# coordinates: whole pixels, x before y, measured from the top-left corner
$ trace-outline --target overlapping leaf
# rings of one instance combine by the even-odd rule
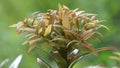
[[[111,47],[102,48],[97,50],[94,48],[93,44],[88,42],[87,40],[91,39],[100,40],[96,38],[94,34],[96,34],[101,36],[103,35],[99,32],[97,32],[98,29],[102,27],[108,30],[109,32],[109,29],[105,26],[99,23],[102,22],[96,19],[96,14],[89,13],[85,13],[85,11],[79,11],[79,9],[70,10],[67,6],[63,5],[63,6],[59,4],[59,6],[58,4],[59,10],[49,10],[48,12],[44,13],[38,13],[36,14],[32,17],[25,18],[24,20],[19,22],[16,24],[11,25],[10,27],[16,27],[18,35],[19,34],[24,32],[28,33],[24,37],[28,39],[22,44],[26,44],[29,43],[30,47],[29,46],[29,51],[33,50],[33,49],[38,46],[36,45],[40,42],[47,42],[47,44],[51,46],[54,49],[58,51],[58,54],[54,55],[54,56],[61,65],[65,65],[60,63],[59,58],[60,58],[65,61],[70,65],[71,62],[68,61],[73,61],[73,63],[74,65],[74,61],[76,63],[79,58],[80,57],[87,54],[92,54],[97,55],[99,51],[107,50],[111,49],[115,49]],[[77,50],[82,51],[88,52],[82,55],[77,54],[73,56],[78,58],[73,58],[69,60],[67,59],[70,54],[71,51],[75,49],[79,49]],[[47,53],[41,52],[44,54],[47,56],[48,56]],[[41,55],[40,55],[42,59],[46,59]],[[55,63],[56,67],[58,66]],[[48,60],[43,60],[46,61]],[[51,64],[50,66],[52,67]],[[61,51],[63,52],[60,52]]]

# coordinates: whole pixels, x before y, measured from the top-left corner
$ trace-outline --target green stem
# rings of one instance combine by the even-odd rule
[[[70,61],[68,59],[68,52],[72,51],[71,50],[71,47],[65,48],[66,47],[62,47],[58,50],[62,57],[66,62],[67,63],[65,67],[66,68],[68,68],[70,64]]]
[[[61,55],[65,60],[67,62],[67,57],[67,52],[65,48],[61,48],[60,47],[59,52]],[[68,68],[69,64],[68,63],[67,64],[65,67]]]
[[[67,61],[67,51],[66,53],[65,48],[60,48],[59,51],[62,57]]]

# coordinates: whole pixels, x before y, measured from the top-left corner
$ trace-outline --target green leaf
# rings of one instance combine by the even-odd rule
[[[57,62],[59,66],[59,68],[67,68],[67,63],[65,59],[61,56],[59,52],[55,51],[54,51],[50,54],[52,54],[53,57],[54,55],[56,62],[57,60]]]
[[[45,63],[39,58],[37,58],[37,61],[40,67],[41,68],[45,67],[43,68],[49,68],[46,63]]]
[[[12,62],[8,68],[18,68],[23,57],[22,53],[21,55],[20,55]]]
[[[59,68],[58,65],[52,55],[51,55],[47,52],[42,49],[38,48],[36,48],[31,52],[37,57],[35,58],[40,58],[45,64],[46,62],[46,65],[50,68]]]
[[[84,57],[82,56],[78,57],[80,58],[74,59],[75,60],[71,62],[68,68],[73,68],[74,65]]]

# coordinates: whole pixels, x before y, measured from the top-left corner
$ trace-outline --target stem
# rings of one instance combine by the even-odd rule
[[[59,52],[63,58],[63,60],[64,58],[67,63],[65,67],[68,68],[69,66],[69,64],[67,60],[67,52],[65,48],[61,48],[60,47]]]
[[[59,51],[62,57],[67,61],[67,51],[66,53],[65,48],[60,48]]]

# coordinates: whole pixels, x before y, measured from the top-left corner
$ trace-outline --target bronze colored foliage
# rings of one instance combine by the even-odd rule
[[[98,55],[98,52],[105,50],[113,49],[116,47],[106,47],[98,49],[94,48],[93,44],[88,42],[87,40],[90,39],[94,39],[94,40],[98,39],[93,35],[95,34],[102,35],[97,30],[102,27],[108,30],[109,30],[108,28],[100,23],[101,21],[96,19],[96,14],[87,13],[84,11],[79,11],[79,9],[70,10],[67,6],[63,5],[62,7],[59,3],[58,8],[59,6],[59,10],[49,10],[48,12],[44,13],[38,13],[33,16],[35,17],[30,17],[26,18],[22,21],[21,21],[16,24],[10,26],[12,27],[16,27],[17,31],[17,34],[20,34],[26,32],[25,38],[27,38],[27,40],[22,44],[24,45],[28,43],[30,45],[28,50],[29,52],[35,48],[39,44],[42,42],[46,42],[48,47],[49,46],[50,46],[54,48],[51,52],[50,54],[51,54],[56,58],[57,62],[57,63],[63,63],[59,61],[60,57],[66,61],[64,62],[68,64],[68,66],[72,66],[78,60],[83,56],[88,55],[86,54],[91,54]],[[73,52],[76,48],[78,51],[77,53],[73,53]],[[58,64],[59,66],[60,68],[60,65]]]

